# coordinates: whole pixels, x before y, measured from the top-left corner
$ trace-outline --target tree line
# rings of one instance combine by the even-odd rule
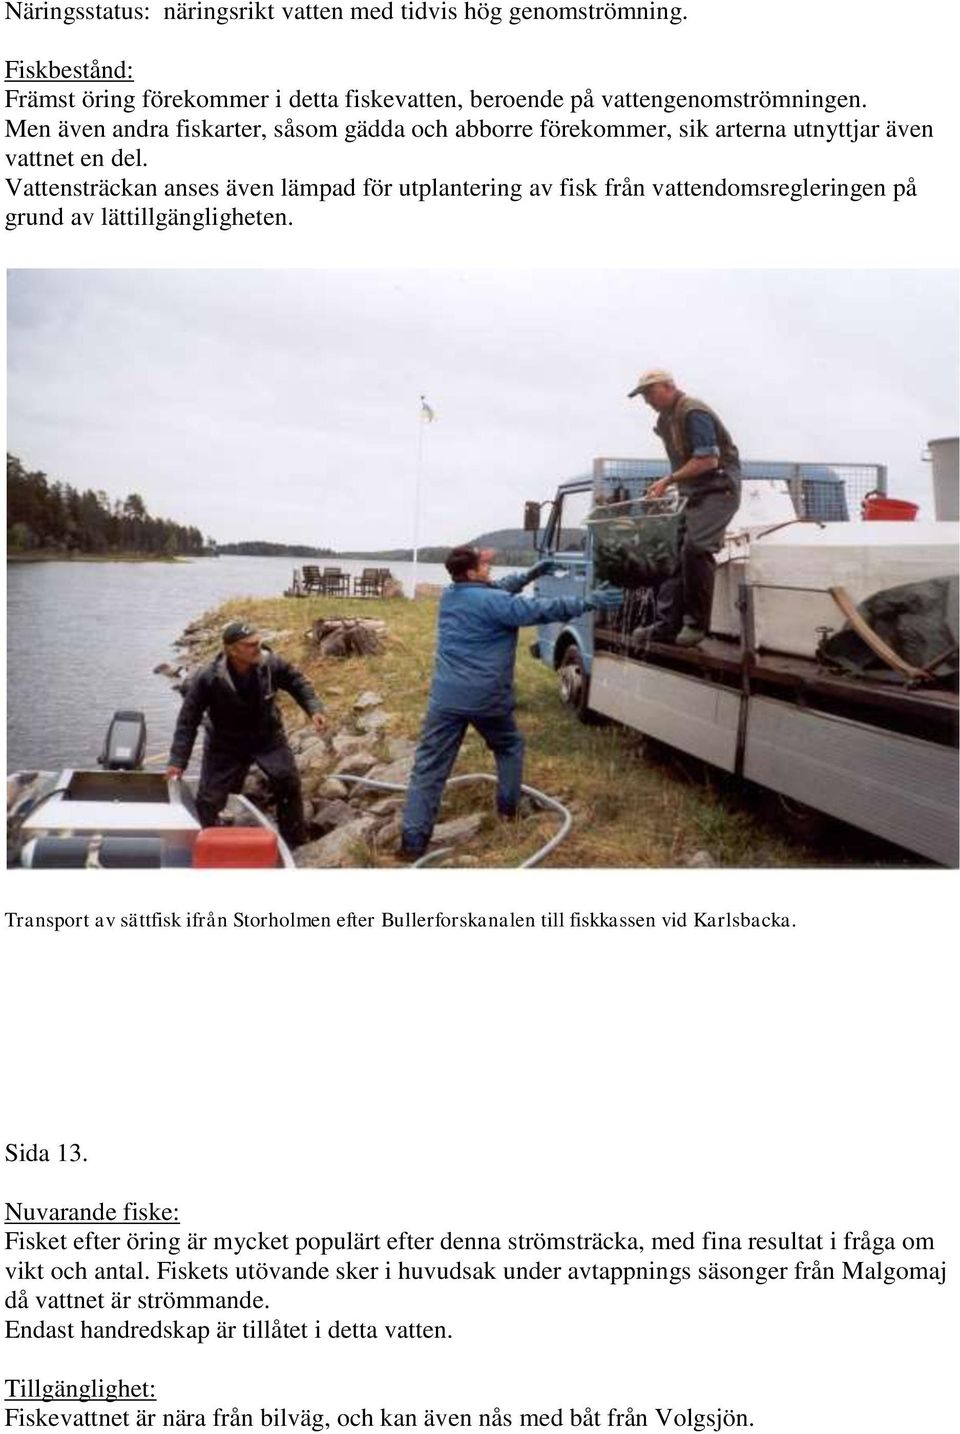
[[[250,556],[280,556],[309,558],[313,557],[322,558],[335,556],[333,549],[303,545],[292,545],[260,540],[253,540],[230,543],[221,543],[216,545],[216,554]]]
[[[41,550],[91,554],[138,553],[161,557],[202,554],[214,545],[197,528],[150,515],[140,494],[133,492],[123,499],[111,499],[104,491],[88,489],[81,492],[70,485],[48,477],[43,471],[28,472],[18,457],[7,454],[7,542],[9,551],[24,553]]]

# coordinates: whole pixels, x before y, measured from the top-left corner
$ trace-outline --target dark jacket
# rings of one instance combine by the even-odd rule
[[[443,589],[439,606],[436,660],[430,695],[431,707],[453,713],[493,715],[511,710],[514,704],[513,679],[519,627],[567,620],[584,612],[584,601],[579,597],[528,598],[518,595],[528,575],[517,573],[493,583],[458,581]]]
[[[307,678],[287,661],[271,652],[264,651],[254,670],[253,700],[243,700],[235,687],[225,652],[192,677],[185,694],[175,731],[168,765],[185,768],[188,764],[200,723],[203,719],[209,742],[242,753],[252,753],[272,747],[285,740],[282,720],[275,699],[279,690],[287,691],[309,715],[323,710],[323,705]]]
[[[718,450],[718,470],[682,484],[683,495],[693,498],[715,492],[740,491],[740,463],[738,450],[729,432],[716,413],[703,401],[681,392],[672,407],[659,415],[654,431],[661,439],[666,448],[672,471],[682,467],[693,455],[693,448],[688,429],[687,420],[693,412],[705,413],[713,422],[716,431]]]

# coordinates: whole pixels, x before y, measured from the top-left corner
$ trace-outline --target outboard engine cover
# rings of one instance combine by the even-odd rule
[[[145,716],[141,711],[129,710],[115,711],[107,732],[102,752],[99,758],[99,764],[108,770],[136,770],[141,768],[145,754],[147,736]]]

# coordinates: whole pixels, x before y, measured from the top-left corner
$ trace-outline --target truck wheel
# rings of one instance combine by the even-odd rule
[[[827,834],[831,825],[830,820],[824,813],[786,796],[781,793],[771,792],[768,798],[768,809],[774,819],[792,838],[805,843],[817,843]]]
[[[561,700],[572,708],[579,720],[586,723],[595,719],[588,706],[589,688],[589,678],[585,670],[582,653],[576,644],[571,644],[564,653],[559,668]]]

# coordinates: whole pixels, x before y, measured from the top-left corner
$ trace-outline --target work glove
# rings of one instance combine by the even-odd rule
[[[604,583],[594,588],[585,601],[585,610],[612,611],[622,606],[625,600],[623,589]]]
[[[544,559],[537,562],[524,573],[524,584],[527,584],[542,576],[549,575],[557,569],[557,564],[548,559]]]

